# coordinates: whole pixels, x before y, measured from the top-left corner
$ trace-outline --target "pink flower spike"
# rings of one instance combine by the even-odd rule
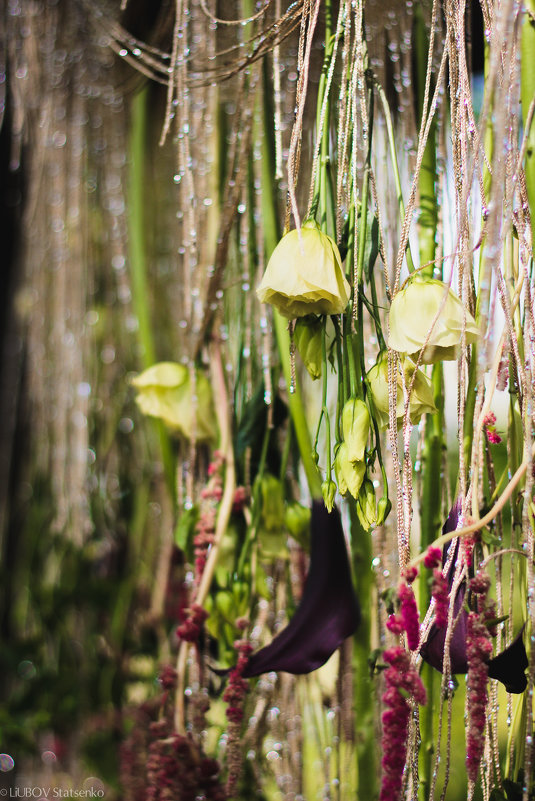
[[[486,710],[488,695],[487,687],[488,677],[488,661],[492,653],[492,646],[487,628],[476,613],[472,612],[468,615],[467,626],[467,657],[468,663],[467,686],[467,698],[468,718],[466,764],[468,777],[472,782],[476,782],[485,742]]]
[[[387,629],[392,633],[396,635],[400,635],[404,632],[404,628],[403,621],[399,615],[390,614],[388,618],[386,624]]]
[[[485,427],[492,426],[496,424],[496,415],[492,412],[488,412],[485,417],[483,421],[483,426]]]
[[[440,568],[436,568],[433,572],[433,581],[431,590],[431,594],[435,601],[435,625],[439,628],[444,628],[447,626],[449,605],[449,591],[447,579],[442,575]]]
[[[418,571],[417,567],[411,566],[407,567],[403,573],[403,577],[408,584],[412,584],[418,575]]]
[[[408,727],[410,713],[409,694],[420,704],[426,704],[425,689],[416,670],[411,664],[410,655],[399,646],[385,651],[382,658],[391,666],[385,673],[386,689],[382,697],[383,702],[387,707],[382,716],[382,774],[379,801],[399,801],[401,793],[406,756]]]
[[[427,550],[424,560],[424,566],[429,569],[437,567],[441,563],[442,559],[442,552],[440,548],[430,546]]]
[[[412,588],[404,583],[400,583],[398,590],[398,594],[401,604],[400,614],[404,628],[407,634],[407,643],[410,650],[414,650],[418,647],[420,633],[419,628],[419,615],[415,597]]]

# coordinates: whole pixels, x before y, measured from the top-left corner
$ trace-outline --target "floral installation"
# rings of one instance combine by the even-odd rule
[[[280,798],[388,801],[535,801],[533,718],[535,598],[535,335],[533,251],[535,208],[535,1],[371,4],[364,0],[218,3],[213,0],[82,2],[71,0],[12,0],[6,7],[0,78],[0,189],[4,245],[0,401],[0,580],[2,780],[15,789],[31,774],[34,787],[101,785],[108,801],[275,801]]]

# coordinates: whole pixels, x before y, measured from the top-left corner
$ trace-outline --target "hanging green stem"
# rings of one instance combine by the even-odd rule
[[[132,100],[129,148],[129,160],[130,164],[129,175],[129,258],[131,273],[133,307],[138,321],[138,336],[140,345],[143,368],[151,366],[156,360],[148,300],[150,296],[148,287],[145,234],[145,207],[146,185],[145,163],[147,128],[147,105],[148,91],[145,87]],[[161,421],[154,421],[158,434],[166,479],[172,498],[176,500],[175,468],[171,445],[166,429]]]
[[[325,24],[325,50],[323,64],[318,88],[316,122],[316,129],[318,136],[322,122],[322,111],[324,111],[323,124],[319,156],[320,161],[319,168],[316,173],[314,189],[314,197],[311,208],[312,217],[318,214],[320,225],[325,232],[331,236],[335,236],[336,226],[335,222],[334,199],[331,182],[330,171],[329,141],[330,131],[330,98],[326,96],[328,77],[334,50],[335,38],[332,32],[332,0],[325,0],[324,4]]]
[[[322,414],[325,418],[326,438],[326,480],[331,481],[332,476],[331,453],[331,438],[330,419],[327,404],[328,370],[326,347],[326,326],[327,318],[325,318],[323,323],[322,336],[322,380],[323,384],[322,389]],[[317,446],[317,437],[316,439],[316,448]]]
[[[428,265],[421,273],[429,278],[433,277],[434,263],[436,255],[436,234],[438,214],[438,202],[436,192],[437,173],[436,168],[436,124],[434,119],[431,124],[418,178],[420,206],[419,225],[419,245],[420,265]],[[424,111],[425,88],[428,56],[429,40],[423,16],[422,5],[416,4],[414,16],[414,51],[416,66],[415,73],[416,93],[416,101],[418,118],[420,124]]]
[[[392,165],[396,187],[400,219],[403,225],[405,215],[405,209],[402,192],[401,181],[396,151],[394,130],[388,102],[382,86],[376,81],[375,86],[382,104],[385,120]],[[406,255],[409,272],[413,272],[415,270],[409,242],[407,240]]]
[[[356,678],[354,689],[354,701],[356,728],[355,732],[358,770],[358,799],[377,799],[377,778],[378,772],[376,768],[377,748],[374,713],[375,699],[373,683],[370,674],[369,660],[371,647],[371,626],[373,605],[372,598],[374,578],[371,566],[372,560],[371,538],[361,525],[356,512],[356,502],[351,497],[348,501],[351,525],[351,536],[354,578],[359,597],[361,609],[361,619],[357,635],[353,639],[353,658],[354,674]]]
[[[525,128],[528,124],[528,114],[535,95],[535,0],[526,0],[525,7],[521,41],[521,101],[523,124]],[[531,120],[528,136],[528,144],[524,166],[532,229],[532,242],[535,237],[535,122]]]
[[[363,310],[363,287],[364,261],[366,249],[367,234],[369,185],[370,180],[374,103],[373,87],[368,85],[368,145],[364,170],[360,214],[357,260],[357,284],[354,290],[353,303],[357,302],[357,333],[360,357],[360,378],[365,375],[364,329]]]
[[[288,404],[297,442],[310,492],[313,498],[321,498],[321,479],[312,454],[312,445],[301,394],[298,386],[293,386],[292,381],[290,357],[290,339],[288,329],[288,321],[274,310],[274,324],[277,343],[282,368],[287,387],[294,389],[288,395]],[[272,138],[263,135],[261,139],[262,147],[262,210],[266,256],[268,258],[280,240],[280,228],[276,206],[277,186],[274,164],[274,143]],[[260,126],[262,131],[270,128],[267,124],[269,110],[264,105],[258,117],[267,123]],[[269,97],[267,72],[264,72],[264,98]]]
[[[422,494],[420,506],[421,536],[420,550],[425,551],[433,540],[439,535],[442,523],[442,458],[444,447],[444,388],[442,363],[433,365],[432,380],[434,400],[438,412],[427,416],[422,456]],[[422,272],[426,277],[433,278],[435,264],[438,211],[436,161],[436,124],[433,120],[424,152],[418,180],[420,209],[419,222],[419,249],[420,265],[428,265]],[[436,688],[435,671],[425,664],[422,673],[428,700],[420,715],[421,748],[420,755],[420,774],[421,780],[419,796],[422,801],[428,797],[432,778],[433,760],[433,741],[434,699]],[[424,107],[429,41],[421,7],[417,5],[414,17],[414,41],[416,100],[419,125],[426,110]],[[423,577],[419,582],[419,607],[423,616],[430,602],[430,587]]]

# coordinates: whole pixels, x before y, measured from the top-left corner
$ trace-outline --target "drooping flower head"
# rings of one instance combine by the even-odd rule
[[[416,275],[394,296],[389,313],[389,345],[393,350],[407,354],[415,361],[420,357],[421,363],[430,364],[443,360],[453,360],[457,357],[464,327],[467,345],[477,341],[480,332],[473,317],[445,282]],[[428,340],[428,335],[432,326],[432,330]]]
[[[409,400],[409,415],[412,425],[418,424],[423,414],[436,412],[431,381],[421,370],[417,369],[411,359],[406,357],[401,359],[401,367],[407,389],[414,380]],[[367,378],[375,409],[377,422],[380,428],[387,429],[389,422],[388,367],[388,360],[385,352],[379,358],[377,362],[367,373]],[[405,405],[403,389],[402,376],[398,372],[397,377],[396,413],[398,428],[402,425]]]
[[[132,379],[131,383],[137,391],[136,402],[143,414],[160,419],[169,427],[187,439],[191,438],[194,431],[197,441],[214,441],[217,435],[211,385],[205,375],[198,369],[195,373],[195,382],[193,387],[189,369],[184,365],[172,362],[161,362],[153,365]]]
[[[257,292],[257,296],[261,302],[273,304],[281,314],[290,319],[301,317],[311,314],[330,315],[342,313],[347,305],[350,294],[350,286],[344,275],[339,249],[333,239],[321,231],[315,221],[309,220],[303,224],[300,231],[294,230],[283,236],[272,254]]]
[[[301,601],[289,624],[273,640],[270,644],[251,655],[242,675],[249,678],[269,671],[283,671],[297,675],[311,672],[324,664],[345,639],[354,633],[360,620],[360,609],[353,587],[347,549],[339,513],[335,506],[330,514],[322,501],[313,501],[311,523],[310,564]]]

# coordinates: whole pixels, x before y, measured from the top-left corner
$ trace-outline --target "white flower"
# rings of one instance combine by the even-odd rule
[[[259,301],[272,304],[287,318],[292,319],[310,314],[332,315],[342,313],[346,308],[350,294],[350,286],[345,277],[338,248],[335,242],[328,236],[322,232],[314,221],[309,221],[303,224],[300,233],[296,230],[287,233],[278,244],[272,254],[257,292]]]
[[[443,360],[453,360],[457,358],[464,326],[466,335],[466,343],[470,344],[476,341],[480,333],[473,317],[460,300],[444,282],[416,275],[409,282],[406,287],[396,294],[391,305],[389,315],[389,345],[392,349],[409,355],[415,362],[418,358],[437,314],[438,316],[420,359],[421,363],[428,364]]]

